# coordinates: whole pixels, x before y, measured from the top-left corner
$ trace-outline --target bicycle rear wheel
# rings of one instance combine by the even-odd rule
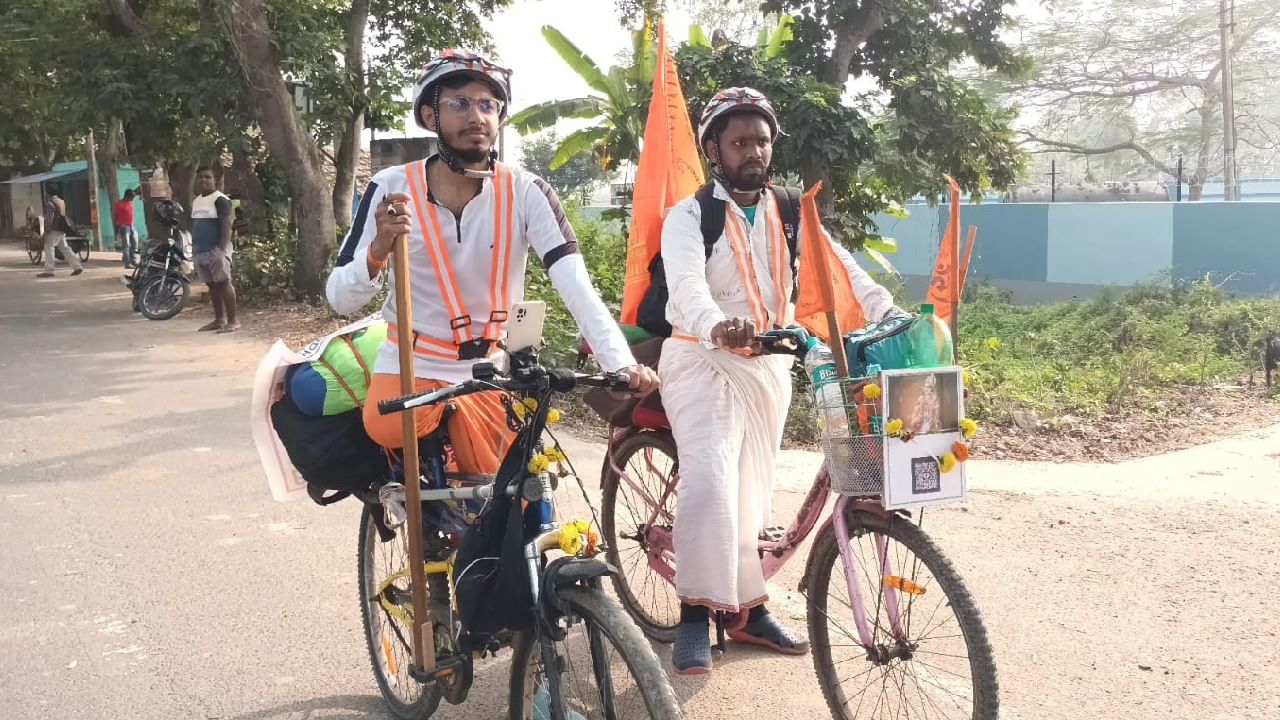
[[[407,548],[404,533],[398,533],[390,541],[382,542],[373,513],[381,512],[381,507],[365,504],[360,521],[358,582],[360,587],[362,620],[373,671],[380,691],[391,713],[402,720],[421,720],[433,714],[439,705],[442,696],[439,684],[424,686],[409,674],[413,663],[411,638],[412,601]]]
[[[641,632],[618,604],[595,588],[571,587],[558,591],[570,614],[560,625],[568,630],[564,640],[553,641],[533,631],[516,634],[513,644],[509,719],[514,720],[545,720],[554,716],[550,709],[562,703],[566,720],[630,720],[634,719],[675,720],[682,717],[678,702],[660,662]]]
[[[901,516],[885,518],[863,512],[848,513],[848,538],[837,538],[833,526],[815,542],[806,576],[809,627],[815,670],[832,715],[838,720],[879,720],[920,718],[994,720],[998,714],[998,680],[992,653],[981,617],[958,574],[936,545],[919,527]],[[847,543],[851,558],[850,574],[862,597],[867,628],[874,639],[869,647],[861,642],[854,617],[845,566],[838,543]],[[896,630],[890,608],[890,596],[898,603]],[[889,572],[885,573],[880,558],[888,560]]]
[[[615,591],[622,604],[647,636],[657,642],[673,643],[680,614],[680,602],[674,586],[650,567],[647,554],[651,548],[647,536],[652,527],[671,535],[677,496],[667,489],[677,476],[678,464],[675,444],[669,433],[656,431],[638,433],[626,439],[612,450],[612,463],[606,458],[602,482],[602,525],[607,561],[620,571],[611,578]],[[662,507],[651,526],[647,524],[658,502]],[[627,475],[625,479],[615,471],[614,464]]]

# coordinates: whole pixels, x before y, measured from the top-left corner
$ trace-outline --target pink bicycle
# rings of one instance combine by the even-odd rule
[[[765,577],[770,578],[791,559],[814,530],[818,530],[799,589],[807,598],[807,617],[814,667],[834,718],[961,718],[987,720],[998,717],[998,675],[982,619],[958,574],[940,550],[906,511],[886,511],[876,494],[837,496],[832,514],[820,523],[833,490],[825,462],[790,527],[768,527],[758,545]],[[648,637],[667,644],[674,640],[680,605],[674,586],[676,567],[672,534],[678,482],[678,455],[670,428],[662,412],[640,404],[630,414],[631,423],[613,428],[602,477],[603,515],[601,519],[608,561],[620,571],[611,580],[622,603]],[[775,330],[759,337],[764,352],[804,354],[793,330]],[[880,471],[880,459],[865,451],[857,461],[874,478]],[[745,620],[745,613],[718,620],[719,646],[723,650],[725,629]]]

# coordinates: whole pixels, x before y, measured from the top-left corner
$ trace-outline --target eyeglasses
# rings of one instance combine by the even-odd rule
[[[491,116],[500,116],[505,105],[502,100],[491,98],[474,99],[466,96],[459,95],[440,98],[440,107],[457,116],[464,116],[470,113],[474,106],[482,115]]]

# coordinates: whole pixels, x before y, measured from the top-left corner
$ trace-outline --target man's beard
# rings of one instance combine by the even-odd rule
[[[488,148],[484,148],[473,146],[469,146],[465,148],[458,148],[448,139],[442,136],[440,140],[443,147],[461,162],[467,164],[475,164],[484,163],[489,160],[492,147],[492,141]]]
[[[731,171],[725,167],[725,175],[734,189],[751,192],[762,190],[768,179],[768,167],[759,165],[747,165]]]

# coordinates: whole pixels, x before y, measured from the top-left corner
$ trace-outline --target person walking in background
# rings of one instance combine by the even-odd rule
[[[200,166],[196,177],[198,194],[192,201],[191,222],[194,262],[199,279],[208,285],[215,314],[214,320],[198,329],[203,332],[215,331],[221,334],[235,332],[240,328],[236,315],[237,299],[231,276],[232,244],[232,203],[228,197],[217,190],[214,172],[210,166]]]
[[[65,239],[72,228],[66,216],[66,203],[57,192],[51,192],[46,207],[46,230],[43,236],[44,254],[44,270],[36,276],[44,279],[54,277],[57,250],[61,250],[64,258],[72,268],[71,276],[77,276],[83,272],[83,267],[77,254],[69,245]]]
[[[134,204],[135,190],[127,189],[124,193],[122,199],[115,202],[112,209],[115,238],[121,249],[123,265],[126,269],[136,267],[138,248],[138,237],[134,224]]]

